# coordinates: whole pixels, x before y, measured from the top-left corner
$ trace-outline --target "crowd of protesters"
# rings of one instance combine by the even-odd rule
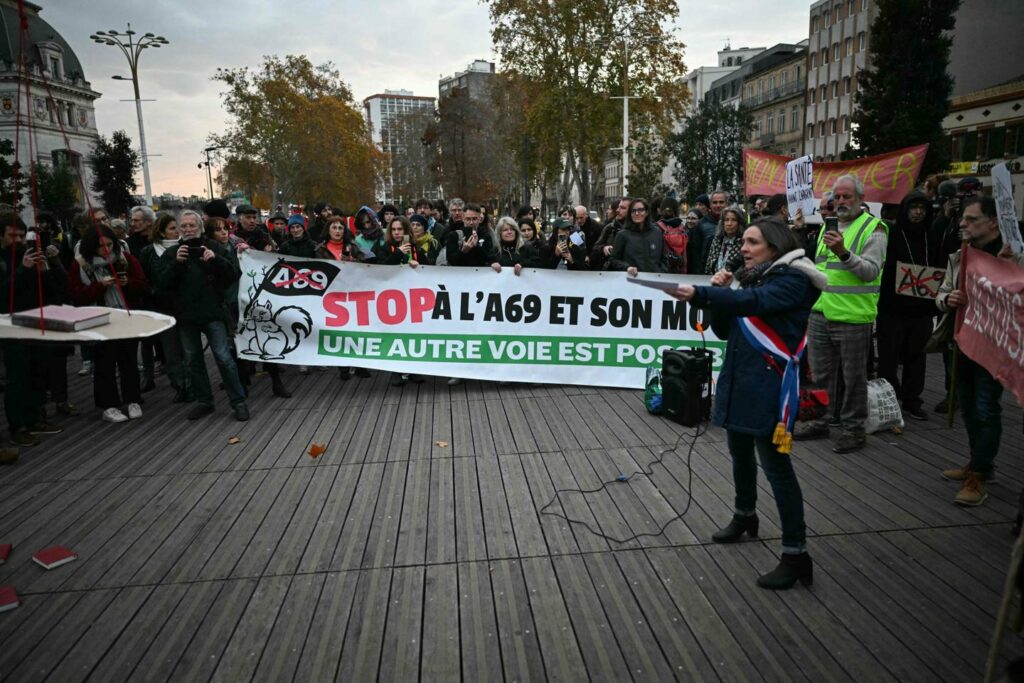
[[[585,206],[566,207],[549,224],[529,205],[500,218],[479,203],[418,201],[404,209],[388,203],[361,207],[349,216],[323,202],[307,213],[298,208],[261,219],[257,208],[243,204],[232,213],[225,202],[214,199],[201,212],[155,213],[146,206],[133,207],[125,221],[112,220],[102,209],[94,209],[65,231],[44,211],[30,231],[16,215],[5,215],[0,260],[4,311],[33,309],[41,303],[150,309],[173,316],[177,325],[155,337],[83,345],[80,375],[92,375],[94,404],[103,420],[114,423],[142,418],[143,394],[156,387],[156,375],[165,374],[177,402],[195,404],[186,415],[192,421],[214,412],[216,394],[207,372],[203,340],[208,344],[235,419],[249,420],[248,396],[256,364],[237,357],[239,254],[248,249],[297,257],[398,266],[438,265],[512,270],[519,277],[526,269],[587,270],[710,275],[712,287],[682,287],[673,295],[711,309],[717,334],[730,340],[716,400],[715,422],[727,428],[737,490],[734,520],[713,538],[724,543],[758,533],[753,497],[756,450],[772,484],[783,523],[783,561],[775,573],[762,577],[765,588],[787,588],[798,580],[810,582],[800,489],[781,442],[829,437],[839,428],[833,451],[846,454],[864,447],[868,380],[873,374],[889,380],[910,419],[927,420],[922,398],[928,342],[939,314],[948,315],[967,300],[956,279],[961,237],[975,247],[1024,264],[1001,243],[993,199],[979,196],[980,185],[963,184],[952,192],[932,178],[884,217],[871,216],[858,178],[843,175],[819,203],[820,222],[789,215],[785,195],[750,198],[751,216],[724,191],[712,191],[685,208],[676,198],[623,197],[607,206],[603,226]],[[68,401],[67,365],[74,346],[7,341],[3,345],[6,373],[5,409],[14,446],[30,446],[62,428],[48,420],[50,401],[55,415],[74,416],[80,410]],[[794,348],[806,333],[805,381],[830,393],[835,414],[799,424],[793,435],[772,436],[777,400],[757,406],[731,402],[730,395],[778,393],[784,372],[766,380],[763,350],[739,330],[753,315]],[[962,356],[955,394],[968,431],[969,462],[942,475],[961,484],[954,502],[967,506],[983,504],[1001,439],[1001,387],[983,367]],[[947,269],[937,296],[909,296],[897,286],[898,270],[906,264]],[[264,363],[275,397],[290,398],[278,365]],[[340,380],[371,376],[367,369],[338,368]],[[949,392],[949,367],[954,349],[943,354]],[[423,378],[399,374],[396,386]],[[17,457],[5,448],[0,462]],[[946,412],[949,396],[934,410]],[[738,282],[738,295],[723,286]]]

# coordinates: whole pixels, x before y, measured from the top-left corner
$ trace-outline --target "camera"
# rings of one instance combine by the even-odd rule
[[[183,244],[189,248],[188,255],[190,259],[201,259],[203,254],[204,244],[202,238],[197,237],[184,241]]]

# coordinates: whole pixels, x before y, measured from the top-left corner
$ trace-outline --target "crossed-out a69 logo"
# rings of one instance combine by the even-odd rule
[[[316,261],[296,261],[281,259],[270,268],[266,275],[265,291],[278,296],[312,296],[323,297],[331,284],[340,271],[338,267],[328,262]]]

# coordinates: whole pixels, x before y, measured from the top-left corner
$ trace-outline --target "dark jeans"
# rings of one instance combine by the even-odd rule
[[[163,353],[165,373],[168,377],[173,388],[178,392],[186,391],[188,387],[187,374],[184,359],[184,352],[180,335],[177,326],[160,333],[158,337],[159,347]]]
[[[226,324],[222,321],[218,321],[202,324],[179,321],[177,326],[184,351],[185,363],[192,391],[198,403],[202,405],[213,406],[214,402],[211,386],[205,363],[201,335],[205,334],[232,406],[245,402],[245,392],[241,384],[232,351],[232,346]]]
[[[138,339],[125,339],[103,342],[93,347],[93,359],[94,363],[93,380],[94,401],[97,408],[102,410],[133,403],[140,403],[141,398],[139,373],[137,362],[138,347],[139,343]],[[118,375],[120,379],[120,395],[118,391]]]
[[[922,404],[920,396],[924,388],[927,356],[924,352],[924,346],[931,334],[933,326],[933,317],[912,317],[893,315],[880,315],[876,322],[878,353],[878,374],[892,385],[905,408],[915,410],[920,408]],[[899,377],[899,364],[903,364],[902,383]]]
[[[765,474],[773,491],[782,525],[782,544],[784,553],[800,553],[806,551],[806,533],[802,495],[789,455],[779,453],[771,441],[771,436],[757,437],[729,430],[727,434],[727,443],[732,459],[735,490],[735,506],[737,514],[751,514],[756,510],[757,490],[757,462],[755,458],[755,447]]]
[[[39,410],[45,405],[45,395],[38,384],[33,381],[30,368],[42,362],[46,352],[41,347],[15,342],[3,342],[3,355],[6,368],[6,386],[4,390],[4,409],[11,433],[23,427],[29,426],[39,420]]]
[[[982,475],[990,475],[1000,444],[1002,427],[1001,422],[1001,406],[1000,402],[1003,391],[1002,385],[984,368],[961,354],[958,360],[956,390],[968,436],[971,454],[970,469]]]
[[[44,402],[47,391],[51,400],[56,403],[64,403],[68,402],[67,359],[74,348],[56,344],[51,344],[39,350],[41,358],[33,364],[30,371],[35,385],[43,392]]]

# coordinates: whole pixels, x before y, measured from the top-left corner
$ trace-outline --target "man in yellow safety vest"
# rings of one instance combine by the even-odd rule
[[[827,276],[828,284],[813,308],[808,325],[808,354],[813,385],[827,390],[835,401],[837,373],[841,369],[844,386],[841,398],[841,434],[832,449],[839,454],[859,450],[865,443],[864,427],[868,412],[867,395],[868,361],[886,251],[888,227],[884,223],[863,210],[863,184],[853,175],[843,175],[834,183],[832,196],[838,226],[826,226],[818,236],[815,258],[817,268]],[[829,437],[828,417],[804,423],[794,436],[799,440]]]

